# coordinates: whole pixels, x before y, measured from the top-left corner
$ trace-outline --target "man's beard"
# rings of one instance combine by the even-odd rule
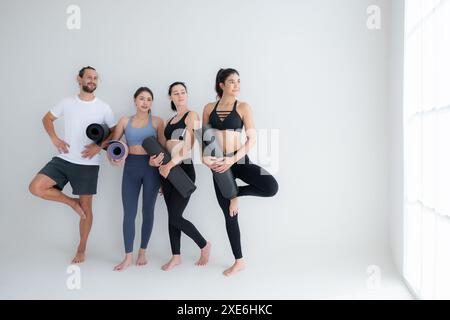
[[[82,88],[83,91],[88,93],[92,93],[96,90],[96,86],[95,85],[93,89],[90,89],[87,85],[83,85]]]

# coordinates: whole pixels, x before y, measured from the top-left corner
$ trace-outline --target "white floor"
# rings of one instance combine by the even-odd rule
[[[138,268],[134,266],[122,273],[113,272],[112,267],[122,257],[100,252],[99,248],[94,248],[89,254],[88,259],[80,268],[81,289],[77,290],[69,290],[66,283],[70,276],[67,272],[72,251],[56,243],[39,247],[34,243],[25,245],[15,244],[12,248],[3,246],[0,267],[0,299],[275,299],[411,299],[412,297],[389,260],[368,254],[354,254],[346,256],[341,253],[334,256],[317,254],[317,250],[299,250],[295,253],[288,252],[280,253],[278,257],[247,257],[247,269],[231,278],[224,277],[221,273],[230,261],[218,260],[213,253],[209,266],[200,268],[193,265],[196,257],[188,254],[183,257],[183,264],[170,272],[162,272],[159,267],[167,259],[167,254],[154,253],[148,266]],[[381,273],[375,275],[366,269],[373,264],[377,265]]]

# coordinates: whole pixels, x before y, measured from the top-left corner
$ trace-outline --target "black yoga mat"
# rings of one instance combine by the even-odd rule
[[[178,165],[172,168],[167,178],[172,184],[179,193],[185,198],[189,197],[196,189],[196,186],[190,178],[181,167]],[[143,140],[142,146],[150,156],[158,155],[162,152],[164,155],[163,164],[167,164],[171,160],[171,156],[169,152],[158,142],[154,136],[152,136],[147,138]]]
[[[221,147],[217,140],[216,134],[216,129],[211,128],[210,125],[202,128],[195,131],[198,140],[202,143],[203,153],[204,156],[214,156],[218,158],[224,157],[224,155]],[[212,170],[213,178],[218,186],[221,193],[223,197],[227,199],[231,199],[237,196],[238,192],[237,184],[232,172],[229,169],[223,173],[219,173]]]
[[[89,125],[86,129],[86,134],[88,138],[94,141],[97,145],[101,145],[101,144],[110,134],[110,130],[109,128],[106,124],[102,124],[94,123]]]

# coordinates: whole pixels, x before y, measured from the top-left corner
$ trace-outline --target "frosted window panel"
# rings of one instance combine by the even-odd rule
[[[411,33],[416,26],[420,23],[421,19],[422,0],[407,0],[405,6],[406,13],[405,18],[405,31],[407,35]]]
[[[437,106],[441,107],[444,106],[450,106],[450,1],[446,0],[442,5],[436,15],[437,23],[437,35],[436,39],[437,43],[437,59],[438,63],[437,74]]]
[[[420,193],[421,195],[421,170],[422,164],[421,160],[422,156],[421,141],[421,125],[422,119],[418,116],[410,118],[406,126],[407,131],[406,140],[406,147],[405,164],[406,168],[405,185],[406,194],[407,200],[411,202],[421,200]]]
[[[406,34],[405,41],[404,101],[405,137],[405,187],[406,197],[404,226],[405,224],[405,235],[404,276],[420,298],[429,298],[450,299],[450,0],[406,0],[406,13],[405,29]]]
[[[422,159],[423,159],[422,166],[422,202],[429,207],[435,208],[436,184],[436,131],[436,113],[428,113],[423,115],[423,124]]]
[[[420,33],[416,33],[406,41],[405,70],[405,96],[404,100],[405,110],[405,116],[409,117],[409,116],[422,110],[421,100],[422,102],[422,52],[421,47],[422,45]]]
[[[426,208],[422,210],[422,277],[422,283],[421,294],[423,298],[428,299],[434,299],[435,291],[435,273],[436,251],[436,229],[436,214],[432,211]]]
[[[422,20],[429,18],[429,16],[433,14],[433,10],[442,2],[448,1],[446,0],[407,0],[405,6],[405,31],[407,35],[417,30],[418,26],[424,21]]]
[[[421,248],[422,250],[421,241],[421,236],[422,214],[420,205],[416,203],[407,203],[405,206],[406,210],[405,219],[405,258],[404,271],[405,277],[416,292],[420,292],[421,278],[421,267],[422,263]]]
[[[436,169],[437,173],[436,182],[436,210],[442,214],[450,216],[450,108],[440,109],[438,113],[437,128],[437,164]]]
[[[448,217],[438,216],[437,219],[438,223],[437,234],[437,241],[438,245],[436,259],[436,299],[450,299],[450,231],[450,220]]]
[[[436,26],[435,19],[428,19],[424,22],[423,29],[423,43],[422,54],[423,52],[422,60],[423,58],[422,65],[423,69],[422,80],[422,109],[425,111],[432,109],[436,106],[436,67],[437,69],[436,62],[437,57],[436,44]]]
[[[430,14],[434,14],[433,11],[436,7],[440,4],[441,0],[422,0],[422,11],[421,15],[422,19],[426,18],[430,16]]]

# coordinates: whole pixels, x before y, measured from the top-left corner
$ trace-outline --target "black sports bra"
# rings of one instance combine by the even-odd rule
[[[216,104],[209,117],[209,123],[211,127],[219,130],[232,130],[241,131],[243,127],[243,122],[239,114],[236,109],[237,105],[237,99],[235,102],[232,111],[217,111],[217,107],[220,101],[220,99]]]
[[[190,111],[187,111],[181,119],[177,122],[171,125],[171,121],[177,116],[172,117],[168,122],[166,128],[165,126],[164,135],[167,140],[183,140],[184,138],[184,134],[186,126],[185,121],[186,118]]]

